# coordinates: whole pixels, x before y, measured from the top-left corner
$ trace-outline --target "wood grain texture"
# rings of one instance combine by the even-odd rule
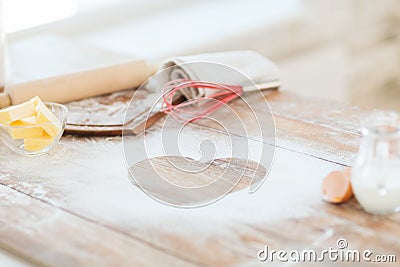
[[[369,112],[333,103],[329,104],[283,92],[266,93],[273,113],[276,126],[276,151],[274,164],[266,181],[256,194],[249,194],[246,186],[242,186],[218,202],[199,209],[178,209],[163,205],[150,198],[130,182],[122,151],[121,137],[88,137],[64,136],[59,146],[49,154],[40,157],[26,158],[9,153],[4,146],[0,147],[0,193],[6,199],[0,212],[0,243],[45,265],[67,266],[73,262],[85,266],[113,264],[117,266],[132,266],[141,254],[140,265],[165,266],[183,265],[212,266],[259,266],[266,265],[257,260],[257,251],[268,245],[273,249],[325,249],[330,246],[334,247],[337,238],[345,237],[352,248],[368,248],[378,253],[399,254],[400,222],[399,214],[386,217],[372,216],[364,212],[354,199],[343,205],[331,205],[322,201],[320,188],[323,177],[329,172],[351,164],[351,159],[357,150],[359,139],[357,118]],[[198,149],[191,140],[210,138],[218,144],[226,142],[226,134],[209,124],[205,125],[200,122],[189,125],[182,135],[182,150],[189,155],[196,155]],[[259,139],[256,131],[249,133],[249,137],[240,137],[249,144],[250,151],[257,151],[262,144],[269,145],[269,140]],[[127,136],[125,142],[134,145],[141,142],[143,136]],[[151,127],[149,139],[161,130],[162,121]],[[244,119],[248,115],[247,111],[232,103]],[[149,153],[157,153],[160,147],[154,142]],[[54,219],[43,223],[31,223],[48,217]],[[218,157],[223,157],[230,151],[222,149]],[[220,113],[221,118],[229,123],[229,116]],[[175,176],[178,181],[187,182],[183,176]],[[27,204],[12,204],[22,198]],[[33,231],[33,225],[40,228]]]
[[[235,158],[219,158],[209,162],[200,162],[197,160],[180,156],[161,156],[150,158],[130,166],[130,180],[156,199],[174,205],[180,205],[191,206],[208,204],[212,201],[233,192],[249,187],[251,183],[257,184],[262,182],[267,173],[267,169],[257,162],[245,159]],[[187,189],[185,190],[175,190],[173,194],[166,195],[167,190],[172,190],[171,185]],[[198,190],[203,187],[207,187],[207,189],[198,194]],[[168,182],[169,183],[161,183],[160,178]]]
[[[128,238],[116,232],[57,208],[12,189],[0,185],[0,195],[2,200],[0,204],[0,246],[21,257],[34,266],[151,266],[165,264],[180,266],[189,266],[190,263],[179,260],[140,241]]]

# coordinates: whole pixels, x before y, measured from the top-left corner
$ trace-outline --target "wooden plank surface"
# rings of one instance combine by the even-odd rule
[[[184,262],[170,255],[156,249],[142,241],[128,238],[119,233],[80,217],[31,197],[25,194],[1,185],[0,194],[2,200],[0,204],[0,246],[22,258],[33,265],[71,266],[151,266],[169,263],[178,266],[187,266],[191,263]]]
[[[345,165],[350,165],[360,139],[357,119],[369,112],[338,104],[310,99],[284,92],[265,93],[273,112],[277,132],[275,161],[267,180],[256,194],[249,194],[246,187],[241,187],[214,204],[196,209],[179,209],[163,205],[149,197],[129,181],[124,159],[120,137],[109,138],[65,136],[59,146],[49,154],[41,157],[20,157],[9,152],[4,146],[0,146],[0,194],[2,199],[0,213],[0,243],[6,250],[21,256],[30,263],[46,266],[131,266],[135,265],[168,266],[249,266],[266,265],[257,260],[257,252],[266,245],[276,249],[302,249],[334,247],[337,239],[341,237],[346,238],[352,248],[362,249],[367,248],[377,253],[400,254],[400,218],[398,214],[386,217],[367,215],[354,200],[344,205],[330,205],[321,200],[321,181],[326,174]],[[217,142],[222,142],[227,135],[200,121],[188,127],[181,138],[185,140],[212,138]],[[257,150],[264,141],[268,146],[268,140],[252,139],[251,132],[248,138],[242,137],[249,145],[251,151]],[[131,144],[141,142],[141,136],[129,136],[125,141]],[[161,121],[150,130],[155,133],[161,129]],[[195,148],[189,145],[181,147],[190,154]],[[238,104],[232,103],[232,107],[241,110]],[[220,114],[228,124],[230,118]],[[255,107],[260,99],[254,99]]]

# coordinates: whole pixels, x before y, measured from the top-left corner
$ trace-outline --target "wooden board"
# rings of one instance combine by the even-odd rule
[[[247,186],[241,186],[218,202],[200,209],[179,209],[166,206],[150,198],[130,182],[122,151],[121,137],[90,137],[64,136],[59,146],[49,154],[39,157],[21,157],[11,153],[4,146],[0,146],[0,247],[36,266],[203,266],[266,266],[257,260],[257,252],[267,244],[272,249],[326,249],[334,246],[338,238],[346,238],[352,249],[370,249],[377,253],[400,255],[400,214],[384,217],[372,216],[364,212],[354,199],[343,205],[331,205],[322,201],[320,188],[323,177],[329,172],[351,164],[360,140],[357,118],[369,112],[335,103],[306,98],[287,92],[270,92],[265,94],[269,101],[275,120],[277,135],[275,161],[267,180],[256,194],[248,195]],[[211,138],[217,141],[227,137],[211,125],[199,122],[188,127],[181,137],[185,140]],[[250,132],[250,137],[240,137],[248,143],[251,151],[256,150],[265,140],[253,139]],[[141,142],[142,136],[130,136],[125,140],[131,144]],[[151,128],[150,134],[161,130],[161,121]],[[193,145],[189,143],[180,148],[186,152],[194,150]],[[247,113],[239,105],[232,103],[237,112]],[[185,182],[187,177],[177,176],[172,178]],[[229,124],[230,116],[224,116],[225,122]],[[255,99],[255,104],[263,99]],[[309,266],[306,262],[299,266]],[[397,266],[388,263],[384,266]]]
[[[69,111],[65,132],[66,134],[90,136],[111,136],[122,135],[124,124],[125,114],[134,94],[135,94],[134,102],[132,106],[133,110],[130,114],[134,114],[138,115],[145,111],[147,107],[145,96],[146,92],[142,91],[137,92],[133,89],[123,91],[101,96],[99,96],[72,102],[66,104]],[[128,123],[124,128],[128,130],[133,128],[131,128]],[[134,119],[134,115],[130,118],[126,118],[126,121],[130,121]],[[130,126],[133,127],[133,122]]]

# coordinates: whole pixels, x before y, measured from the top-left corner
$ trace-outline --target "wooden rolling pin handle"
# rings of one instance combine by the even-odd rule
[[[149,64],[145,61],[140,59],[109,66],[105,66],[73,73],[37,80],[14,84],[7,85],[4,93],[8,93],[8,100],[6,96],[1,96],[1,106],[8,104],[19,104],[29,100],[33,97],[38,96],[44,101],[63,103],[95,96],[106,94],[125,89],[137,88],[152,75],[156,71],[153,65]]]
[[[7,107],[11,105],[11,100],[8,94],[6,93],[0,93],[0,108],[2,108]]]

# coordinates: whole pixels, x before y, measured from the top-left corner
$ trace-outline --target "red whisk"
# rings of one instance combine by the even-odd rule
[[[183,120],[186,122],[191,122],[208,116],[223,105],[238,97],[243,93],[243,89],[241,86],[233,85],[227,85],[203,81],[196,81],[184,79],[179,79],[168,82],[163,89],[163,107],[160,111],[169,113],[178,119]],[[178,96],[182,95],[179,93],[186,88],[207,89],[215,90],[216,92],[212,94],[188,99],[181,103],[175,103]]]
[[[212,82],[188,80],[189,79],[177,79],[169,82],[165,85],[162,91],[162,108],[159,110],[154,110],[149,113],[145,113],[134,120],[132,130],[133,134],[139,134],[162,118],[167,112],[176,118],[185,122],[191,122],[208,116],[223,105],[242,95],[244,92],[248,92],[269,89],[278,89],[280,85],[280,80],[272,80],[243,87],[238,85],[225,85]],[[182,90],[189,88],[195,88],[203,91],[207,89],[215,90],[215,93],[209,95],[205,94],[198,97],[191,97],[189,93],[186,99],[183,97]]]

